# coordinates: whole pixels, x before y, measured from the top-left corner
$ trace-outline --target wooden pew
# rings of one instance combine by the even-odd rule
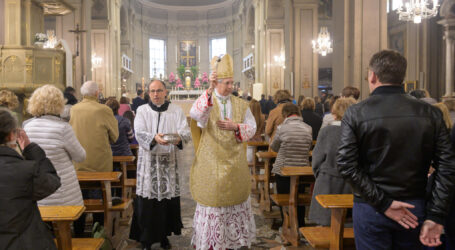
[[[260,202],[260,191],[258,185],[258,184],[263,182],[264,180],[264,174],[260,174],[260,169],[264,167],[264,163],[259,161],[256,154],[257,153],[259,148],[268,148],[269,144],[267,142],[261,141],[263,142],[247,142],[248,147],[253,147],[253,162],[249,164],[250,168],[251,168],[252,178],[252,193],[254,194],[258,194],[258,202]]]
[[[135,157],[135,158],[134,162],[130,163],[128,163],[127,167],[127,171],[132,171],[136,172],[137,170],[137,162],[139,149],[139,145],[137,144],[130,144],[130,149],[131,149],[133,154]],[[133,197],[135,196],[136,182],[136,178],[127,178],[126,182],[126,186],[129,187],[131,187],[133,192]]]
[[[135,177],[134,179],[128,179],[127,175],[128,165],[129,164],[134,164],[134,162],[136,158],[135,156],[113,156],[113,162],[115,163],[119,163],[121,168],[122,175],[120,179],[120,186],[122,190],[122,199],[125,201],[132,198],[132,184],[134,181],[134,187],[136,182],[136,181]]]
[[[312,195],[311,193],[299,194],[298,189],[299,183],[313,183],[315,179],[314,180],[314,175],[311,167],[307,166],[303,167],[290,167],[286,166],[281,169],[282,176],[288,176],[291,178],[290,183],[290,194],[272,194],[271,199],[277,204],[283,208],[284,220],[282,230],[282,235],[285,240],[289,242],[294,246],[298,245],[299,238],[298,225],[298,221],[297,206],[305,205],[309,205],[311,201]]]
[[[303,227],[299,229],[302,234],[314,248],[330,248],[331,250],[342,249],[345,247],[352,247],[355,245],[354,240],[354,232],[352,228],[344,228],[344,224],[346,216],[347,209],[353,207],[353,194],[329,194],[327,195],[320,195],[316,196],[316,200],[320,203],[322,207],[331,209],[331,227]]]
[[[119,182],[122,175],[122,172],[87,172],[77,171],[78,179],[82,189],[102,189],[103,199],[85,199],[83,204],[87,207],[85,212],[94,213],[104,213],[104,227],[106,231],[106,235],[110,238],[114,248],[123,240],[119,232],[119,222],[120,216],[118,215],[132,205],[132,199],[123,200],[123,202],[114,206],[112,205],[111,182]]]
[[[99,249],[103,243],[105,239],[99,238],[85,238],[71,239],[71,231],[70,224],[79,218],[85,210],[85,206],[39,206],[40,213],[43,221],[48,222],[52,222],[54,230],[56,237],[57,246],[59,250],[86,249]]]
[[[271,170],[271,160],[275,159],[277,155],[277,153],[272,151],[267,151],[269,152],[258,152],[257,151],[256,156],[264,160],[264,181],[262,186],[261,184],[260,197],[261,195],[260,202],[260,207],[262,211],[271,212],[270,192]]]

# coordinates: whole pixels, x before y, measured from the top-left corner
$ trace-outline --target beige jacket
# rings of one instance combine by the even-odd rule
[[[107,106],[97,102],[95,97],[85,97],[82,101],[71,108],[71,114],[70,123],[80,143],[86,152],[86,157],[85,161],[79,163],[75,163],[75,167],[77,171],[108,172],[113,170],[112,153],[110,143],[114,143],[117,139],[119,134],[117,121],[113,114],[113,111]]]
[[[281,105],[280,103],[277,107],[270,111],[268,118],[266,122],[265,132],[271,139],[272,140],[276,132],[278,125],[281,125],[279,124],[283,123],[284,119],[282,115],[282,111],[284,104],[283,102]]]

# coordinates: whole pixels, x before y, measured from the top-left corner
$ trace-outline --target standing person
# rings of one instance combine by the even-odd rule
[[[277,106],[274,101],[272,96],[268,96],[266,114],[267,117],[272,109],[273,110],[276,106]]]
[[[57,249],[51,233],[43,222],[36,202],[54,193],[60,186],[60,180],[51,162],[46,156],[45,152],[36,144],[30,142],[26,134],[23,130],[17,129],[17,120],[7,109],[0,109],[0,193],[0,249],[48,249],[50,250]],[[16,140],[22,152],[22,156],[16,152]]]
[[[134,205],[134,216],[130,234],[130,238],[140,241],[143,249],[150,249],[152,243],[160,242],[162,248],[170,249],[171,245],[167,237],[173,234],[180,236],[182,225],[180,210],[180,191],[178,170],[177,151],[183,148],[183,142],[190,140],[190,132],[185,115],[180,107],[165,100],[167,92],[164,82],[155,80],[150,83],[149,87],[151,102],[138,108],[136,117],[134,122],[136,138],[139,144],[137,167],[137,198]],[[167,142],[164,138],[165,134],[176,134],[175,140]]]
[[[144,91],[142,89],[138,89],[140,90],[137,90],[137,97],[135,97],[132,101],[131,110],[132,110],[136,113],[138,107],[142,105],[147,103],[144,98]]]
[[[309,97],[308,97],[303,100],[301,104],[302,108],[302,117],[304,122],[312,127],[312,136],[313,140],[316,140],[322,123],[322,118],[315,111],[315,102],[313,98]]]
[[[119,115],[122,116],[123,116],[123,115],[126,111],[130,111],[131,110],[129,102],[129,98],[122,96],[120,99],[120,106],[118,112]]]
[[[263,93],[261,96],[261,100],[259,101],[261,109],[261,111],[264,115],[268,115],[269,111],[268,113],[267,100],[266,101],[265,96]]]
[[[440,244],[440,237],[455,187],[455,157],[441,113],[437,108],[417,100],[405,93],[402,84],[405,76],[407,64],[406,59],[397,52],[385,50],[374,54],[369,63],[368,80],[371,96],[367,99],[348,108],[342,120],[340,144],[337,156],[337,163],[340,175],[352,185],[354,194],[353,218],[356,244],[357,249],[421,249],[423,244],[427,246],[436,246]],[[426,200],[425,191],[430,164],[436,168],[434,185],[430,195]]]
[[[49,206],[60,205],[67,205],[80,206],[84,205],[80,186],[77,177],[75,169],[72,161],[81,162],[85,160],[86,152],[77,139],[72,128],[68,123],[58,116],[63,110],[65,101],[62,93],[59,89],[52,85],[44,85],[34,91],[29,101],[27,110],[34,118],[25,121],[23,125],[25,131],[29,137],[31,142],[37,143],[44,151],[53,164],[61,181],[61,187],[54,193],[48,197],[38,202],[39,205],[45,205]]]
[[[121,104],[117,100],[113,99],[109,99],[106,103],[107,106],[111,108],[115,117],[118,122],[118,126],[119,134],[117,141],[115,143],[111,143],[111,148],[113,156],[129,156],[133,155],[130,147],[130,143],[134,137],[132,128],[129,120],[123,116],[119,115],[119,111]]]
[[[193,199],[197,201],[197,205],[193,221],[193,232],[192,243],[197,250],[204,249],[237,249],[243,246],[250,246],[255,237],[256,229],[249,196],[251,188],[251,178],[246,157],[246,151],[242,142],[246,142],[253,137],[256,131],[256,124],[255,119],[248,106],[247,102],[231,96],[233,88],[233,65],[231,56],[226,54],[220,58],[214,57],[211,62],[212,72],[210,79],[210,88],[201,95],[193,105],[190,112],[191,118],[197,121],[197,126],[202,129],[202,134],[190,174],[190,187]],[[192,138],[198,138],[194,134]]]
[[[114,116],[112,110],[107,106],[97,102],[97,97],[99,93],[97,82],[87,81],[81,86],[81,93],[84,99],[79,103],[73,106],[71,110],[71,118],[69,123],[71,124],[79,141],[86,151],[86,160],[80,163],[75,163],[76,171],[107,172],[113,171],[112,153],[110,143],[114,143],[118,138],[118,128],[117,121]]]
[[[75,94],[76,93],[75,89],[71,87],[66,87],[63,94],[65,99],[66,99],[66,103],[62,112],[60,115],[61,118],[68,122],[70,119],[70,111],[73,105],[77,104],[78,100],[76,99]]]
[[[340,98],[333,103],[332,114],[334,117],[334,121],[331,125],[327,126],[321,130],[317,138],[317,142],[313,150],[312,157],[312,166],[314,175],[316,179],[312,196],[312,200],[310,204],[309,216],[309,220],[320,225],[326,226],[330,226],[331,211],[327,208],[323,208],[316,200],[316,196],[322,194],[352,194],[352,189],[339,174],[336,163],[336,155],[338,150],[338,146],[340,138],[341,127],[341,120],[347,108],[357,102],[352,98]]]

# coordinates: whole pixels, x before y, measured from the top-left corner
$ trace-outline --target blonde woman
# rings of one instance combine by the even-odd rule
[[[291,102],[292,98],[290,92],[287,90],[278,90],[275,94],[273,98],[274,102],[277,106],[277,107],[270,111],[266,124],[265,131],[266,135],[268,135],[271,139],[274,137],[277,127],[286,119],[282,117],[282,112],[283,106],[287,103]]]
[[[340,98],[336,100],[332,108],[332,114],[335,121],[329,125],[321,129],[317,139],[317,142],[312,154],[312,166],[314,174],[316,178],[310,209],[309,216],[310,221],[322,225],[326,226],[330,225],[330,209],[326,209],[319,205],[315,198],[318,194],[337,194],[352,193],[351,189],[348,183],[345,182],[338,172],[336,162],[336,156],[341,133],[341,120],[348,107],[356,103],[355,99],[351,97],[349,98]]]
[[[58,115],[62,113],[64,108],[65,102],[62,92],[57,88],[51,85],[44,85],[34,91],[29,101],[27,111],[34,117],[24,122],[23,126],[31,142],[37,143],[44,151],[54,166],[61,181],[61,186],[56,192],[44,199],[38,202],[39,205],[83,205],[83,201],[80,187],[72,161],[81,162],[85,160],[86,152],[77,139],[71,126]]]
[[[450,115],[448,107],[444,103],[440,102],[432,105],[436,107],[442,112],[443,116],[443,119],[446,126],[449,131],[452,129],[452,124],[453,126],[451,119],[450,120]]]
[[[0,93],[0,106],[3,107],[10,109],[8,110],[13,110],[17,108],[19,104],[19,102],[17,96],[12,92],[8,90],[1,90]]]

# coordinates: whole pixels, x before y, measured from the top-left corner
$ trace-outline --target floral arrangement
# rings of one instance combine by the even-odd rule
[[[176,88],[179,89],[183,89],[184,87],[182,84],[180,79],[178,78],[176,81]]]
[[[199,78],[196,78],[195,82],[194,83],[194,88],[200,88],[201,86],[201,84]]]
[[[172,86],[174,86],[176,81],[176,80],[175,76],[173,72],[171,72],[169,76],[168,81],[171,85]]]
[[[47,35],[43,33],[36,33],[35,36],[35,43],[43,43],[47,41],[48,39]]]
[[[207,85],[209,81],[208,77],[207,72],[205,72],[202,74],[202,78],[201,80],[203,85],[205,86]]]

